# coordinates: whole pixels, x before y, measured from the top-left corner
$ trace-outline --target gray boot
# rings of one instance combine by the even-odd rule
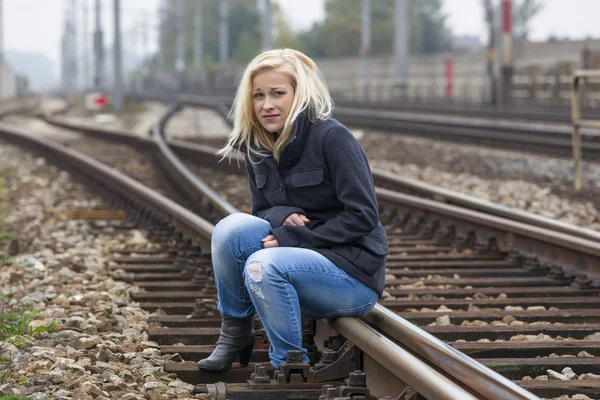
[[[240,365],[247,366],[251,355],[255,340],[255,333],[253,323],[253,318],[241,319],[223,318],[221,327],[221,331],[216,348],[209,357],[198,362],[199,369],[215,371],[223,371],[229,369],[236,358],[239,354]]]

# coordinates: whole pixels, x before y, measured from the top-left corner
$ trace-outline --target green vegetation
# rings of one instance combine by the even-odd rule
[[[16,345],[25,342],[27,337],[32,333],[30,330],[30,324],[37,316],[40,312],[33,310],[27,310],[23,307],[19,305],[10,306],[5,297],[0,297],[0,341],[10,342]]]
[[[30,324],[39,314],[39,310],[34,310],[29,306],[24,306],[18,303],[12,304],[9,298],[0,293],[0,341],[8,342],[13,344],[19,346],[31,341],[30,336],[40,333],[46,332],[58,325],[54,321],[48,325],[42,325],[32,330]]]
[[[3,234],[4,218],[4,210],[5,206],[4,201],[4,196],[5,189],[4,176],[2,176],[5,171],[3,167],[1,170],[0,168],[0,235]]]
[[[272,15],[274,36],[273,41],[275,47],[290,47],[299,49],[312,57],[353,57],[359,55],[361,44],[361,24],[362,0],[325,0],[325,17],[323,21],[315,24],[308,30],[297,35],[291,29],[277,3],[272,3]],[[442,0],[409,1],[409,18],[410,49],[413,54],[427,54],[451,49],[451,33],[446,20],[446,16],[442,11]],[[230,59],[236,64],[246,63],[261,50],[262,26],[262,18],[256,2],[231,2],[229,13],[229,35]],[[394,36],[394,24],[393,20],[394,0],[379,0],[372,3],[372,55],[392,55]],[[203,49],[204,53],[203,66],[209,77],[218,68],[219,50],[219,0],[206,0],[203,7]],[[176,2],[163,1],[162,6],[160,27],[164,40],[165,67],[173,71],[176,51]],[[185,62],[190,68],[193,63],[193,13],[194,2],[187,1],[185,14],[186,38]]]
[[[0,243],[2,243],[7,242],[16,238],[14,235],[7,233],[0,233]]]
[[[30,397],[16,396],[0,396],[0,400],[31,400],[31,398]]]

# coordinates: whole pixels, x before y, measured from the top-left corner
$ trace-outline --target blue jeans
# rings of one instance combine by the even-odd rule
[[[368,312],[375,306],[378,296],[376,292],[348,274],[319,253],[309,249],[289,247],[263,248],[261,240],[270,234],[271,226],[267,221],[247,214],[235,213],[223,219],[216,225],[212,237],[212,261],[218,295],[218,309],[223,318],[248,318],[258,313],[270,342],[269,353],[272,365],[278,368],[280,363],[286,361],[288,350],[303,350],[303,362],[309,363],[306,349],[302,348],[301,316],[312,318],[332,318],[346,316],[360,316]]]

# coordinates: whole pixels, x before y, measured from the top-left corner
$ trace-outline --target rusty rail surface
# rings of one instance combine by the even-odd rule
[[[564,157],[572,153],[570,129],[568,125],[553,126],[516,122],[511,119],[507,121],[480,120],[452,115],[439,115],[434,117],[425,115],[409,114],[391,110],[365,109],[358,105],[352,107],[335,107],[334,116],[346,125],[378,129],[414,136],[431,138],[469,144],[483,144],[501,148],[545,154],[549,153]],[[226,105],[231,103],[231,98],[220,96],[214,97],[178,94],[151,93],[135,94],[138,99],[162,101],[168,103],[179,102],[185,104],[212,108],[225,117],[229,111]],[[596,159],[600,158],[600,130],[584,131],[583,149],[585,157]]]
[[[393,344],[359,323],[357,318],[340,318],[329,322],[338,332],[355,343],[362,349],[371,355],[376,354],[375,359],[404,381],[408,383],[419,392],[431,398],[441,399],[458,398],[464,399],[473,398],[463,391],[457,392],[458,388],[451,390],[450,381],[440,375],[426,369],[424,364],[417,364],[418,360],[403,350],[393,348]],[[435,362],[442,358],[446,361],[440,367],[456,366],[454,369],[444,368],[445,372],[449,373],[456,379],[490,399],[536,399],[537,397],[496,373],[457,351],[399,317],[384,320],[388,329],[385,333],[405,331],[407,327],[411,327],[413,332],[418,332],[422,347],[416,348],[397,338],[400,342],[431,362]],[[416,375],[412,373],[412,368],[402,368],[401,365],[419,365],[424,369]],[[394,314],[381,305],[377,305],[376,313],[379,317],[383,313]],[[473,382],[470,378],[475,375],[486,376],[486,380]],[[377,317],[369,320],[367,316],[368,321],[378,321]],[[421,351],[425,348],[429,348],[429,352]],[[375,328],[381,329],[378,324],[374,324]],[[157,129],[161,129],[165,124],[161,124]],[[393,353],[397,358],[389,358]],[[453,397],[460,394],[465,397]],[[203,102],[205,106],[211,102]],[[506,397],[509,392],[511,397]],[[411,360],[411,364],[405,362]]]
[[[442,204],[392,192],[377,188],[380,201],[400,205],[405,208],[412,208],[422,210],[459,225],[459,230],[466,231],[475,227],[478,232],[490,233],[499,238],[502,245],[508,248],[528,249],[540,255],[544,259],[557,261],[569,267],[565,271],[575,275],[584,273],[588,276],[597,277],[599,248],[597,243],[584,239],[538,227],[533,227],[503,218],[494,217],[448,204]],[[417,343],[413,340],[411,350],[430,361],[448,360],[443,354],[456,351],[442,343],[442,347],[438,348],[436,343],[425,340]],[[368,319],[377,314],[378,329],[394,338],[398,335],[409,335],[412,329],[407,329],[408,323],[403,327],[399,320],[394,320],[393,328],[383,328],[389,325],[382,323],[382,310],[380,306],[365,318]],[[455,360],[448,365],[457,366],[450,373],[460,380],[465,379],[470,388],[473,383],[471,378],[482,373],[478,368],[463,365],[464,360]],[[205,158],[214,160],[214,149],[205,146],[189,145],[179,142],[172,142],[172,147],[178,152],[204,152]],[[491,398],[521,398],[519,397],[505,397],[508,392],[488,383],[482,383],[480,389],[482,394],[488,389]],[[492,372],[487,379],[494,381],[496,373]],[[509,391],[515,388],[508,386]],[[524,390],[515,385],[516,389]],[[419,332],[418,337],[424,337]],[[475,362],[476,367],[481,365]]]
[[[461,206],[474,210],[539,227],[590,240],[600,241],[600,232],[595,231],[541,216],[524,211],[508,207],[448,189],[432,185],[412,179],[399,177],[383,169],[371,168],[376,184],[395,190],[406,191],[419,195],[423,195],[434,199],[438,201]],[[204,107],[212,109],[228,121],[228,109],[224,106],[223,99],[198,96],[181,95],[176,97],[181,100],[180,106],[187,105],[197,107]],[[205,146],[203,148],[207,150],[210,149]]]
[[[35,148],[48,156],[69,164],[74,168],[93,177],[117,192],[124,193],[167,217],[177,228],[192,237],[199,237],[203,244],[209,242],[214,226],[207,221],[170,200],[123,174],[110,168],[99,162],[53,141],[44,138],[31,136],[10,127],[0,126],[0,134],[9,140]],[[355,318],[341,318],[330,322],[340,334],[351,339],[377,362],[386,367],[391,373],[411,385],[417,392],[425,394],[427,397],[444,400],[469,400],[478,398],[398,345],[377,332],[374,328]],[[537,399],[515,385],[523,394],[522,399]],[[74,124],[62,124],[73,129]],[[217,197],[213,201],[220,201]]]

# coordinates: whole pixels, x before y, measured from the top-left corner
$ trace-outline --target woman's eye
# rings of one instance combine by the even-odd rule
[[[256,99],[263,96],[262,95],[261,93],[257,93],[252,96]]]
[[[285,94],[285,92],[276,92],[274,93],[278,96],[281,96]]]

